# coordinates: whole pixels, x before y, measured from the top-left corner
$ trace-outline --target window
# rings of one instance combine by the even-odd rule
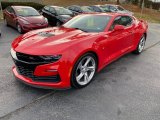
[[[76,7],[73,9],[77,12],[82,12],[82,10],[80,8]]]
[[[13,11],[13,7],[12,9],[10,6],[5,9],[10,13],[11,13],[15,14],[14,9]]]
[[[126,27],[131,25],[132,23],[132,18],[128,16],[120,16],[116,18],[115,19],[109,30],[113,30],[116,24],[117,25],[122,25]]]
[[[56,12],[54,8],[52,7],[50,7],[49,11],[54,14],[56,14]]]
[[[56,13],[59,15],[72,15],[72,12],[69,10],[65,8],[61,7],[55,7]]]
[[[101,6],[102,9],[106,12],[110,12],[109,7],[110,6]]]
[[[114,7],[113,6],[109,6],[110,11],[114,11],[113,12],[118,10]]]
[[[71,6],[67,8],[70,10],[74,10],[74,8],[75,7]]]
[[[50,7],[49,6],[45,6],[44,9],[47,11],[49,11]]]
[[[28,17],[31,16],[40,16],[40,15],[38,11],[31,7],[25,7],[21,8],[16,8],[16,12],[18,16]]]
[[[91,32],[100,32],[104,31],[104,30],[108,24],[108,21],[109,23],[111,17],[110,16],[96,15],[79,15],[75,17],[63,25],[64,27],[68,28],[72,28],[81,29],[82,31]]]

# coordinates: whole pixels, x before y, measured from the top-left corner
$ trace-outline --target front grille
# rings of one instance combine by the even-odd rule
[[[16,52],[16,57],[17,55],[18,60],[28,62],[37,63],[40,62],[38,63],[42,62],[40,63],[44,62],[44,60],[38,56],[34,55],[30,55],[22,53]]]
[[[36,76],[34,75],[34,71],[36,67],[37,66],[41,64],[35,64],[37,63],[33,64],[34,63],[30,64],[30,63],[25,61],[24,63],[21,59],[20,61],[18,60],[13,59],[15,63],[16,67],[16,69],[19,74],[32,79],[33,81],[42,82],[59,82],[60,80],[60,79],[59,75],[55,76]],[[27,60],[29,59],[24,58]]]

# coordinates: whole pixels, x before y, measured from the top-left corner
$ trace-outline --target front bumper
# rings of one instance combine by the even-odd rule
[[[53,83],[47,82],[39,82],[32,80],[32,79],[25,76],[21,75],[17,72],[15,65],[12,69],[14,75],[16,79],[25,84],[33,87],[47,89],[69,89],[70,87],[69,86],[65,86],[62,81],[60,82]]]
[[[21,25],[22,28],[24,32],[28,32],[32,30],[44,28],[48,27],[48,26],[47,22],[46,24],[38,25],[31,25],[33,24],[27,25]]]
[[[66,66],[63,64],[61,64],[65,62],[57,62],[49,63],[29,62],[28,59],[30,60],[31,59],[30,56],[22,54],[16,53],[11,52],[12,57],[15,64],[15,65],[12,70],[16,78],[17,78],[24,83],[32,86],[36,86],[42,88],[50,88],[61,89],[65,89],[70,88],[70,76],[68,75],[69,71],[63,67]],[[18,57],[15,57],[15,55],[21,57],[19,60]],[[24,61],[22,61],[22,56],[23,58]]]

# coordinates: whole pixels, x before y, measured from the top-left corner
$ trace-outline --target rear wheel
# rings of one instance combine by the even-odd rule
[[[138,54],[142,53],[143,49],[144,50],[146,39],[145,35],[143,35],[140,40],[139,45],[138,43],[137,48],[134,52],[133,50],[133,53]]]
[[[82,88],[88,85],[92,80],[95,74],[97,66],[97,60],[94,54],[90,53],[88,53],[86,54],[79,58],[79,59],[76,63],[74,67],[72,72],[71,83],[72,87],[77,88]]]

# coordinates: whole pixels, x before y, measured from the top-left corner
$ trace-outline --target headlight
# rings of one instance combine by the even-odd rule
[[[16,53],[13,49],[12,47],[10,52],[12,57],[17,60],[17,58]]]
[[[61,57],[63,55],[54,55],[52,56],[41,56],[39,57],[45,61],[43,62],[53,62],[58,61]]]
[[[48,23],[48,19],[46,18],[45,17],[45,22]]]

